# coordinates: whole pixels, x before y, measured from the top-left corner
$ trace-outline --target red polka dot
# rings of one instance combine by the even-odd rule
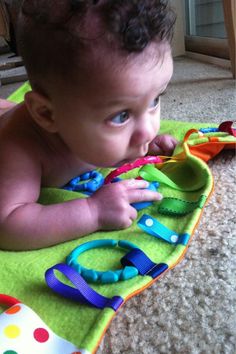
[[[49,334],[47,330],[43,328],[37,328],[36,330],[35,328],[34,334],[33,332],[34,337],[37,342],[42,343],[46,342],[49,338]]]

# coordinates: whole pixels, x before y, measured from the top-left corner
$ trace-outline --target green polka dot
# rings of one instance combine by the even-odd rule
[[[11,350],[8,350],[3,353],[4,354],[19,354],[15,351]]]

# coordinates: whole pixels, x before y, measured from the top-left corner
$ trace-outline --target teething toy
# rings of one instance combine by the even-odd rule
[[[69,181],[63,188],[67,190],[74,191],[76,191],[87,192],[88,194],[92,194],[102,186],[104,182],[104,178],[102,174],[97,171],[93,171],[87,172],[76,177]],[[78,183],[82,181],[88,181],[83,183]]]
[[[162,160],[160,157],[156,156],[148,156],[138,159],[131,163],[124,164],[123,166],[119,167],[108,174],[105,179],[105,184],[111,183],[113,179],[127,172],[145,165],[150,164],[157,164],[162,162]]]
[[[101,247],[109,247],[113,248],[117,247],[124,248],[130,250],[138,247],[133,244],[129,242],[125,241],[119,241],[111,239],[105,240],[101,240],[91,241],[83,244],[79,246],[70,253],[66,260],[67,264],[72,267],[88,281],[94,282],[107,283],[111,283],[116,282],[120,280],[125,280],[130,279],[138,275],[138,270],[134,267],[126,267],[122,269],[117,270],[99,271],[92,269],[88,269],[80,264],[78,261],[78,256],[82,253],[94,248]]]

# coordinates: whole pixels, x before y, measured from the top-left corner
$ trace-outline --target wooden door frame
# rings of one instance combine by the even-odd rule
[[[229,52],[231,63],[231,68],[233,76],[235,79],[236,71],[236,0],[223,0],[224,16],[225,21],[225,25],[227,33],[228,40]]]

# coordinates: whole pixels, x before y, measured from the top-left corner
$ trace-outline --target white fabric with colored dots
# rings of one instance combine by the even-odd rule
[[[86,350],[78,349],[71,343],[55,334],[50,329],[32,309],[22,303],[18,303],[8,309],[0,315],[0,354],[43,354],[91,354]]]

